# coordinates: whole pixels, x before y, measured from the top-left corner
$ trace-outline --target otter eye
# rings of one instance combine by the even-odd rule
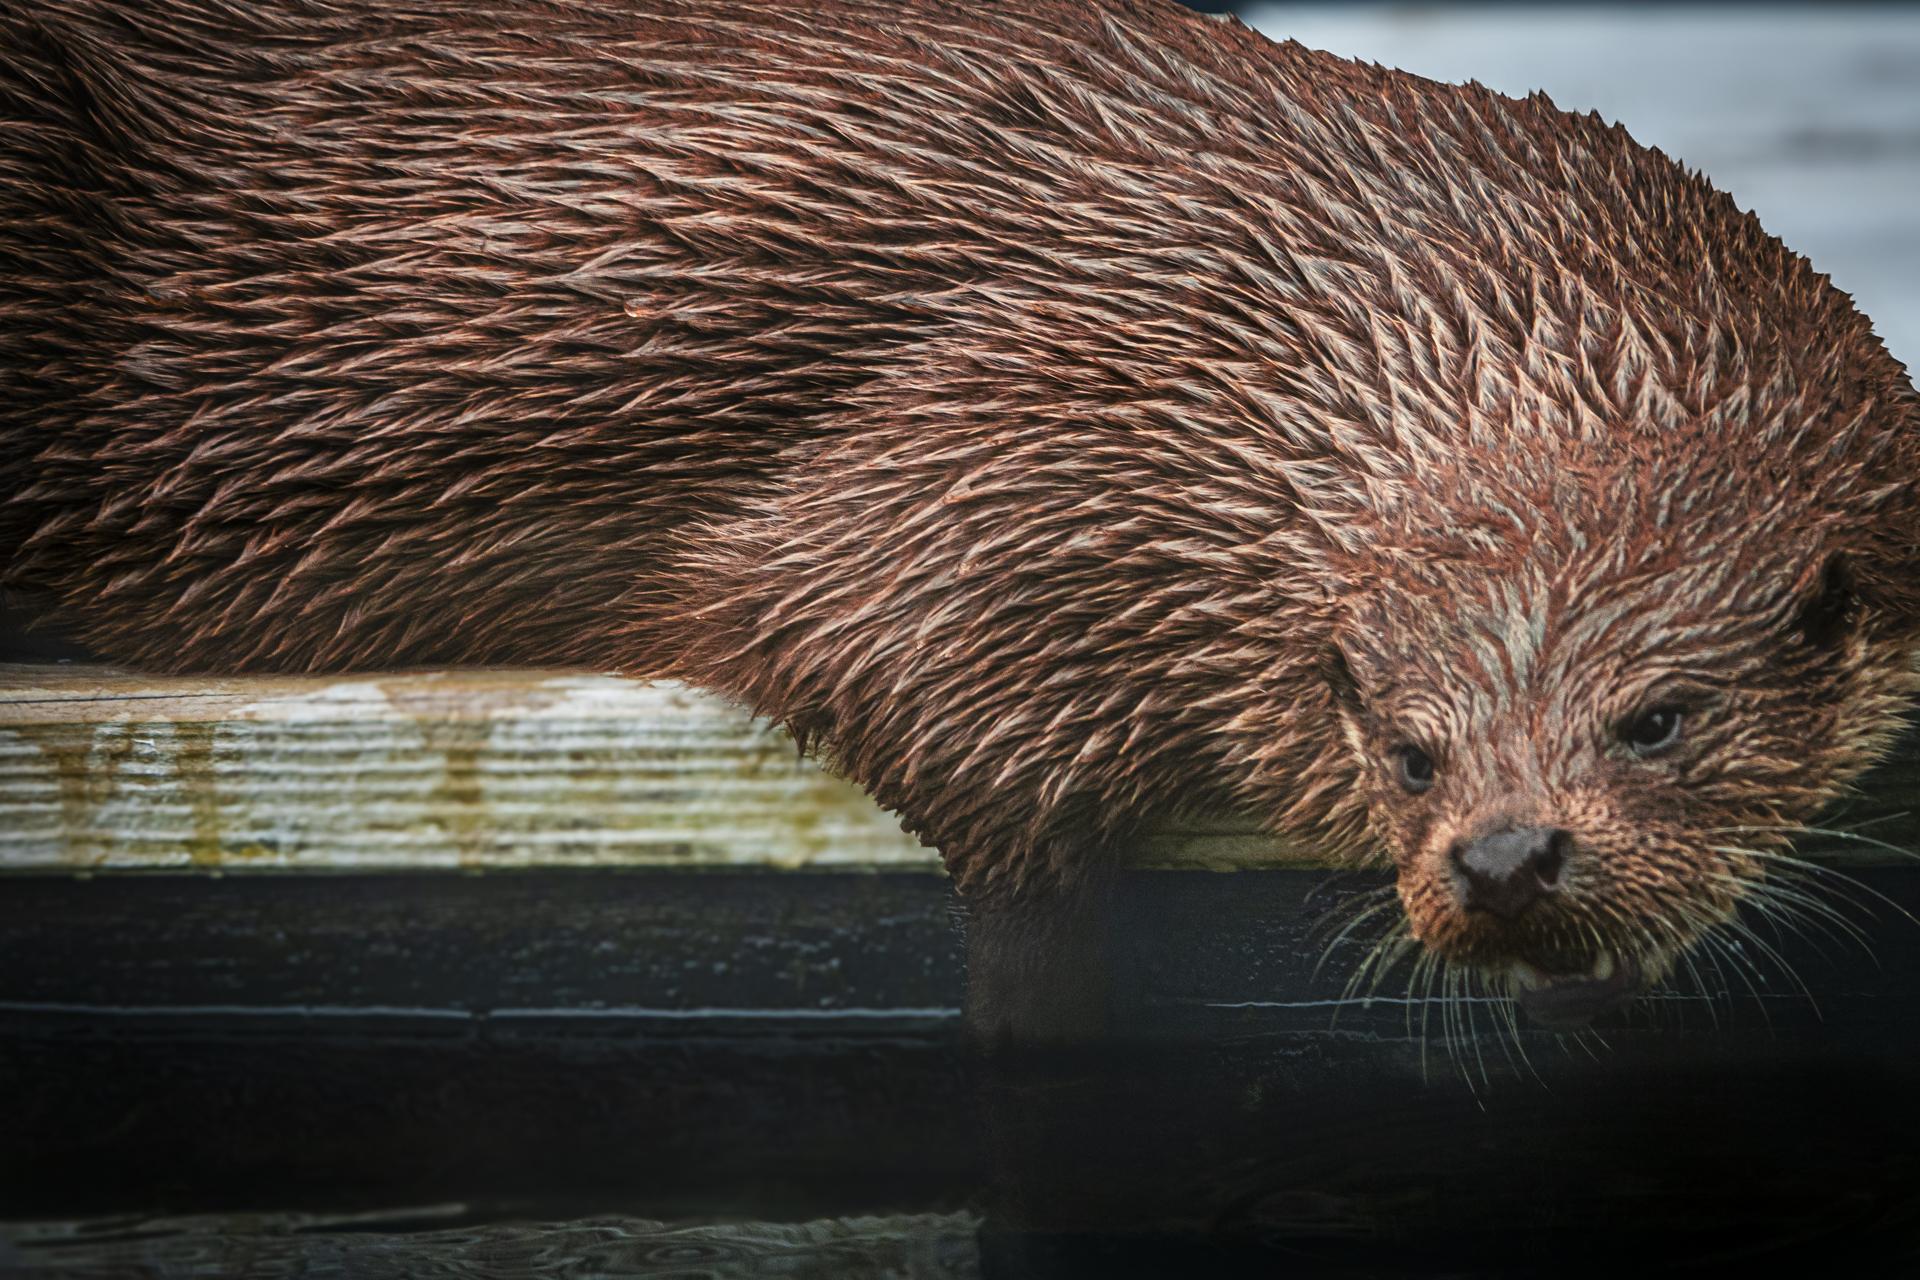
[[[1620,732],[1621,739],[1635,755],[1644,757],[1656,754],[1671,746],[1680,736],[1684,720],[1683,708],[1673,705],[1660,705],[1642,712],[1624,725]]]
[[[1433,784],[1435,773],[1434,763],[1430,756],[1419,748],[1409,744],[1398,747],[1393,753],[1399,782],[1408,793],[1417,794],[1427,791]]]

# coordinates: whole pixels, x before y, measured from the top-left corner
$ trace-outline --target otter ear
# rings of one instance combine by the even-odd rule
[[[1794,630],[1811,648],[1829,650],[1841,644],[1852,632],[1860,615],[1859,594],[1854,574],[1844,555],[1835,554],[1827,562],[1812,594],[1800,607],[1794,622]]]

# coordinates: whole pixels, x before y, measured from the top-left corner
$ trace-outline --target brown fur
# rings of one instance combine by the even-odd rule
[[[365,0],[0,0],[0,559],[6,585],[107,656],[166,669],[332,670],[428,663],[563,663],[696,680],[791,724],[943,851],[960,886],[983,895],[1072,879],[1096,852],[1151,816],[1230,805],[1339,847],[1391,851],[1416,936],[1449,957],[1575,962],[1598,946],[1629,948],[1655,969],[1753,882],[1778,833],[1715,833],[1803,822],[1876,755],[1911,691],[1920,571],[1920,445],[1912,387],[1847,299],[1705,182],[1594,117],[1338,59],[1148,0],[1007,3],[498,0],[454,6]],[[1445,847],[1499,818],[1568,825],[1579,845],[1561,901],[1510,929],[1460,911],[1446,884]],[[1687,701],[1687,740],[1658,760],[1624,756],[1612,728],[1653,697]],[[1408,741],[1433,753],[1439,782],[1416,798],[1393,783],[1391,750]]]

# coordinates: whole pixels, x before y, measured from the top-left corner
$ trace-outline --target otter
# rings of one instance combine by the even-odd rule
[[[0,583],[40,619],[112,660],[174,671],[318,672],[421,664],[556,663],[696,682],[781,722],[941,851],[960,893],[981,904],[1059,901],[1144,822],[1192,811],[1239,809],[1337,852],[1392,862],[1409,937],[1437,960],[1494,976],[1543,1022],[1573,1024],[1633,997],[1764,886],[1791,836],[1883,751],[1915,692],[1920,630],[1920,408],[1906,373],[1843,294],[1701,177],[1594,116],[1337,58],[1157,1],[486,0],[455,6],[367,0],[7,0],[0,21]]]

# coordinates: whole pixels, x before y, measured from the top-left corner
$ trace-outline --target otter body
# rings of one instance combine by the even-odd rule
[[[1769,854],[1875,757],[1912,692],[1920,463],[1913,388],[1848,300],[1703,180],[1595,118],[1336,58],[1158,3],[747,2],[233,5],[210,0],[0,2],[0,585],[105,657],[164,669],[315,671],[448,663],[555,663],[694,680],[789,724],[941,850],[963,891],[992,898],[1070,884],[1138,823],[1181,810],[1239,808],[1334,847],[1392,855],[1413,935],[1435,953],[1592,1006],[1650,980],[1766,879]]]

